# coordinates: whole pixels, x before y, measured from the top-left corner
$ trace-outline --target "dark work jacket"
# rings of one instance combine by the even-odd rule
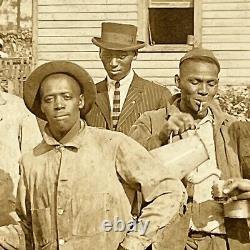
[[[218,103],[214,101],[210,106],[210,108],[214,116],[214,127],[213,125],[216,157],[218,167],[222,172],[222,178],[227,179],[233,177],[242,177],[249,178],[250,171],[250,150],[242,149],[242,147],[250,146],[250,142],[246,137],[247,133],[249,139],[250,132],[246,130],[250,127],[249,123],[243,125],[241,125],[241,132],[239,129],[239,124],[234,117],[231,116],[222,111]],[[174,104],[165,108],[154,111],[145,112],[136,122],[131,129],[129,135],[149,150],[162,146],[161,142],[158,137],[160,131],[168,116],[176,112],[180,112],[177,106],[178,98],[176,98]],[[249,229],[245,219],[235,219],[225,218],[225,225],[229,243],[230,250],[250,250]],[[190,217],[192,212],[189,210],[183,218],[176,222],[175,231],[172,230],[170,235],[167,229],[165,234],[163,233],[159,242],[159,250],[165,250],[170,249],[183,250],[184,248],[188,232]],[[172,235],[176,235],[175,239]],[[239,154],[240,149],[241,149],[241,153]]]

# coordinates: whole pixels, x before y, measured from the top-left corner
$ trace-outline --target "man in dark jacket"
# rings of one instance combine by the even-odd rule
[[[143,112],[150,110],[158,109],[166,106],[171,97],[170,91],[164,87],[139,77],[131,68],[132,61],[136,58],[139,49],[145,46],[144,42],[136,41],[137,27],[132,25],[113,23],[102,23],[102,31],[101,38],[95,37],[91,41],[100,48],[99,54],[102,62],[107,73],[107,77],[102,81],[96,84],[97,92],[97,96],[96,101],[91,111],[87,114],[85,118],[89,126],[102,127],[111,130],[122,132],[127,135],[131,127]]]
[[[217,59],[211,51],[200,48],[195,48],[186,54],[180,61],[180,75],[176,77],[176,83],[181,92],[172,105],[159,110],[146,112],[142,115],[131,129],[130,136],[139,142],[149,150],[156,148],[179,139],[193,133],[194,120],[198,129],[205,135],[207,141],[210,160],[202,164],[183,179],[189,195],[189,199],[192,209],[190,219],[184,222],[189,224],[189,230],[185,233],[188,237],[187,241],[183,240],[176,249],[195,249],[199,250],[216,249],[222,250],[249,249],[250,245],[248,230],[248,226],[246,220],[231,219],[224,219],[223,212],[223,206],[215,202],[212,197],[211,190],[213,183],[221,179],[238,178],[243,176],[244,171],[241,170],[238,155],[235,149],[232,145],[233,141],[229,129],[235,120],[234,118],[221,111],[219,106],[214,99],[218,88],[220,65]],[[164,238],[160,245],[164,249]],[[187,113],[184,117],[181,112]],[[165,241],[165,245],[170,243]]]

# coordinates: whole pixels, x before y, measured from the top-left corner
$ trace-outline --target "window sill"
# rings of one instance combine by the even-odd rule
[[[172,44],[167,45],[163,44],[165,45],[146,45],[144,48],[140,49],[140,53],[147,52],[186,52],[192,49],[193,47],[193,46],[185,44]]]

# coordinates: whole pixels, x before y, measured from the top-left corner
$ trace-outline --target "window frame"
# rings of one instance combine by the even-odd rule
[[[146,46],[142,49],[139,51],[144,52],[175,52],[173,51],[180,52],[185,52],[189,50],[193,47],[197,47],[201,45],[202,25],[202,0],[194,0],[194,43],[193,45],[183,44],[163,44],[149,45],[148,27],[149,13],[149,1],[151,0],[138,0],[138,35],[139,39],[140,39],[146,43]]]

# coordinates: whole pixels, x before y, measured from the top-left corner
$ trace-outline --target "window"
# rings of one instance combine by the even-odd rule
[[[194,45],[196,46],[200,43],[201,29],[201,0],[139,0],[138,12],[139,34],[141,39],[145,41],[147,45],[145,49],[147,51],[186,51]]]

